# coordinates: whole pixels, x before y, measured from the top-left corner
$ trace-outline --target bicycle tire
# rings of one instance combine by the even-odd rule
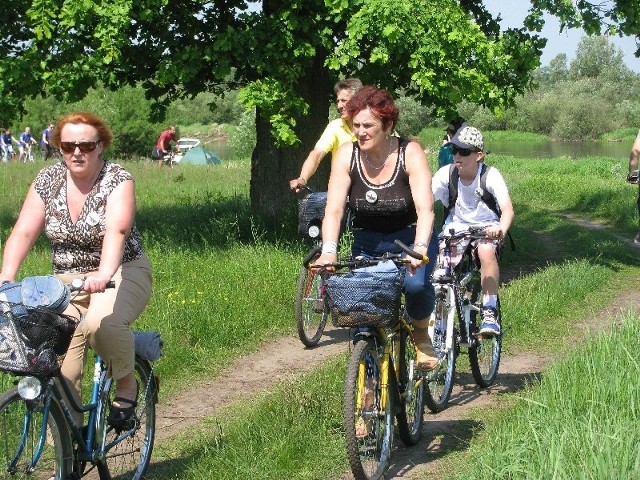
[[[498,373],[501,355],[502,335],[481,337],[476,334],[479,323],[478,319],[479,315],[479,311],[471,310],[471,338],[469,350],[469,359],[472,375],[477,385],[483,388],[487,388],[494,383]],[[473,305],[482,306],[482,296],[479,281],[473,286],[471,301]],[[502,327],[502,320],[499,297],[496,306],[497,321]]]
[[[295,309],[295,315],[298,334],[301,341],[305,346],[311,348],[317,345],[324,331],[329,313],[329,307],[324,297],[324,291],[321,275],[309,269],[302,267],[299,276],[297,287]]]
[[[52,478],[59,480],[70,478],[73,465],[73,453],[71,437],[63,412],[59,404],[55,399],[51,398],[46,439],[43,444],[42,454],[33,470],[27,471],[40,439],[43,419],[43,407],[42,396],[34,400],[25,400],[20,397],[15,387],[0,396],[0,463],[0,479],[27,479]],[[11,467],[12,461],[16,454],[20,443],[24,443],[24,448],[15,466]],[[22,441],[22,431],[27,426],[25,441]]]
[[[383,347],[376,345],[375,338],[360,339],[353,349],[348,362],[345,382],[344,403],[344,423],[347,454],[352,473],[356,480],[374,480],[381,479],[389,464],[393,439],[393,418],[391,401],[392,395],[387,394],[387,404],[382,407],[381,362],[383,355]],[[356,424],[362,422],[367,426],[368,434],[359,438],[356,434]],[[365,386],[370,390],[365,393]],[[368,398],[363,399],[363,392]]]
[[[421,438],[424,419],[425,397],[425,387],[424,378],[421,373],[416,367],[416,351],[412,336],[406,328],[401,328],[399,333],[398,378],[398,384],[401,402],[400,411],[396,416],[399,436],[405,445],[413,447]]]
[[[436,301],[434,309],[434,321],[432,339],[433,348],[440,361],[438,367],[425,375],[426,388],[425,397],[425,402],[430,411],[437,413],[443,410],[447,407],[453,387],[457,352],[457,345],[453,344],[447,352],[446,347],[447,323],[450,310],[456,307],[453,305],[448,305],[448,298],[439,298],[436,294]],[[454,332],[454,343],[456,340],[456,336]]]
[[[109,449],[106,454],[102,468],[106,467],[113,478],[124,478],[134,480],[139,480],[143,478],[150,461],[154,443],[156,414],[155,410],[157,401],[158,388],[156,379],[153,375],[149,362],[136,355],[134,371],[139,390],[138,403],[135,410],[135,428],[129,436]],[[106,444],[113,442],[123,433],[108,426],[106,437]],[[111,382],[108,394],[109,406],[115,396],[115,382]]]

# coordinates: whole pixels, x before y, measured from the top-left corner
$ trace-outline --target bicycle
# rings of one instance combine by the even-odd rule
[[[415,365],[416,354],[412,330],[401,301],[401,294],[406,260],[399,254],[388,253],[380,257],[351,259],[322,266],[323,271],[336,270],[325,282],[327,298],[334,324],[339,327],[357,327],[354,340],[355,344],[348,360],[345,380],[343,417],[347,455],[351,470],[356,480],[382,479],[390,461],[394,434],[394,415],[397,422],[399,436],[406,446],[415,445],[421,437],[424,418],[424,400],[425,384],[423,374]],[[423,257],[396,240],[396,243],[408,254],[417,258]]]
[[[34,158],[31,144],[28,144],[24,146],[25,151],[25,155],[23,161],[23,163],[32,162],[34,162]]]
[[[298,232],[303,238],[316,241],[315,245],[305,258],[298,278],[296,294],[295,311],[296,324],[299,338],[305,346],[311,348],[317,345],[324,331],[329,314],[328,306],[324,300],[324,288],[322,276],[308,267],[321,253],[321,241],[320,236],[327,196],[327,192],[314,192],[308,186],[304,185],[300,187],[310,192],[299,200],[299,213]],[[349,214],[345,211],[345,219],[341,228],[343,234],[349,222]]]
[[[153,372],[153,362],[136,351],[134,372],[139,388],[138,405],[129,423],[116,429],[107,424],[108,409],[115,395],[115,384],[110,377],[108,368],[100,356],[95,355],[90,397],[88,404],[78,405],[60,371],[60,367],[76,326],[76,319],[60,313],[70,301],[70,292],[64,304],[54,310],[40,306],[27,306],[19,301],[0,301],[0,330],[6,341],[14,345],[14,353],[20,351],[24,355],[10,356],[3,350],[0,356],[0,369],[17,378],[12,382],[15,386],[0,396],[0,478],[31,478],[80,479],[96,469],[100,479],[121,478],[142,479],[150,461],[155,433],[155,408],[158,398],[158,379]],[[71,415],[71,410],[90,414],[85,427],[78,426]],[[82,279],[66,286],[69,292],[81,291]],[[2,379],[4,385],[9,377],[5,374]]]
[[[426,392],[425,399],[427,407],[434,412],[442,411],[447,406],[453,386],[456,362],[463,346],[467,348],[472,375],[476,384],[483,388],[489,387],[495,382],[501,357],[502,335],[494,336],[482,336],[477,333],[479,326],[478,315],[482,307],[482,295],[480,281],[479,262],[476,256],[473,240],[485,238],[484,227],[470,227],[468,231],[443,233],[439,236],[441,243],[439,261],[432,277],[436,302],[429,329],[434,349],[439,360],[438,366],[426,375]],[[496,307],[498,322],[503,326],[499,297]]]

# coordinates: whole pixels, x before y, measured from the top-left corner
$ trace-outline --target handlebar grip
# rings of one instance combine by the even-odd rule
[[[427,263],[429,259],[428,256],[420,254],[421,253],[416,252],[410,248],[402,242],[397,239],[393,242],[397,245],[408,255],[414,258],[422,261],[425,263]]]
[[[69,286],[72,292],[73,291],[81,291],[83,290],[84,280],[80,278],[77,278],[73,280]],[[114,283],[116,282],[112,280],[108,282],[107,283],[105,288],[109,289],[110,288],[115,288],[116,284]]]
[[[313,248],[308,253],[303,260],[303,265],[305,268],[309,268],[310,263],[317,255],[321,253],[322,249],[320,245],[318,245]]]
[[[112,280],[107,283],[105,288],[115,288],[116,284],[115,281]]]

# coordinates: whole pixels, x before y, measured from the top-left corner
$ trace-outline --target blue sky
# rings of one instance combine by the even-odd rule
[[[545,16],[545,28],[541,33],[542,37],[547,38],[547,45],[543,53],[541,60],[543,66],[548,65],[550,60],[561,53],[566,53],[569,62],[574,58],[577,47],[584,33],[581,29],[571,29],[559,34],[559,23],[555,16]],[[529,0],[484,0],[485,7],[493,14],[500,13],[502,17],[502,25],[503,29],[511,27],[521,27],[530,5]],[[611,37],[610,39],[623,53],[625,64],[633,71],[640,72],[640,59],[634,56],[636,48],[635,37]]]

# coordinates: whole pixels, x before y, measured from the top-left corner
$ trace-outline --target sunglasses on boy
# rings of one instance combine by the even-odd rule
[[[477,153],[478,151],[479,150],[475,150],[457,147],[456,145],[452,145],[452,154],[454,155],[458,155],[463,157],[467,157],[473,153]]]
[[[88,153],[94,151],[99,143],[101,142],[100,140],[92,142],[88,141],[82,142],[60,142],[60,149],[65,153],[74,153],[77,147],[83,153]]]

